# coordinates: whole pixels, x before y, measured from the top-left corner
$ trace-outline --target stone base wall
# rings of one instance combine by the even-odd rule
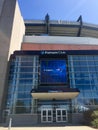
[[[72,113],[72,124],[78,124],[76,125],[81,124],[83,123],[83,113]]]
[[[8,116],[6,122],[6,126],[10,125],[9,124],[10,117],[12,120],[12,126],[30,126],[37,125],[38,121],[38,116],[36,115],[31,115],[27,114],[29,115],[25,114],[19,114],[15,115],[12,115]]]
[[[41,123],[41,115],[34,114],[30,115],[32,114],[21,114],[11,115],[7,117],[5,126],[8,126],[9,124],[10,117],[12,120],[12,125],[13,127],[18,126],[38,126],[39,124],[39,126],[44,124],[44,126],[47,125],[45,126],[50,125],[57,125],[55,124],[60,125],[65,125],[63,124],[68,125],[70,124],[75,125],[73,124],[78,125],[83,123],[83,114],[81,113],[71,113],[73,114],[68,114],[68,121],[64,123],[65,122],[61,123],[54,122],[52,123]]]

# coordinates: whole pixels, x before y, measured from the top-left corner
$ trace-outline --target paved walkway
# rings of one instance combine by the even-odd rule
[[[98,130],[98,129],[96,129],[86,126],[64,126],[62,127],[12,127],[10,130]],[[7,127],[0,127],[0,130],[9,130]]]

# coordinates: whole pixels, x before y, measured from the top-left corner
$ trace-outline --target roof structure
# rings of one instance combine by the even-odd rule
[[[83,22],[82,17],[81,15],[77,20],[78,21],[71,21],[55,20],[50,20],[50,18],[48,14],[45,16],[45,20],[25,20],[26,31],[26,35],[33,35],[42,36],[40,35],[45,36],[46,35],[53,36],[63,36],[78,37],[93,37],[98,38],[98,25],[86,23]]]

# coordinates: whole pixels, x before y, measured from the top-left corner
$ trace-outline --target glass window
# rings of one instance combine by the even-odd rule
[[[70,82],[71,88],[74,84],[74,87],[79,89],[80,91],[80,92],[77,98],[77,102],[75,102],[76,103],[75,107],[76,111],[80,112],[80,111],[89,109],[90,108],[86,106],[93,105],[98,105],[98,97],[97,99],[98,95],[98,56],[93,56],[89,55],[91,56],[83,56],[85,57],[79,56],[71,56],[71,58],[76,60],[77,61],[71,60],[69,60],[70,63],[68,64],[72,65],[70,69],[69,78],[70,76]],[[78,103],[79,106],[77,106],[77,103]]]
[[[94,65],[98,66],[98,60],[93,62],[96,64]]]
[[[97,61],[98,61],[98,56],[94,56],[94,60]]]
[[[84,104],[87,105],[93,105],[94,103],[94,102],[93,98],[87,99],[86,97],[84,100]]]
[[[33,67],[20,67],[20,72],[33,72]]]
[[[17,98],[20,99],[18,98],[25,99],[27,99],[25,98],[30,99],[31,98],[31,94],[26,92],[21,93],[23,92],[19,93],[18,92]]]
[[[83,56],[78,56],[79,59],[77,60],[82,61],[82,60],[86,61],[86,56],[81,55]]]
[[[87,90],[91,90],[91,85],[89,84],[85,85],[83,85],[84,87],[85,92]]]
[[[98,79],[96,78],[94,79],[93,77],[91,78],[90,79],[92,85],[96,85],[97,84],[98,86]]]
[[[15,110],[16,115],[17,114],[22,113],[31,113],[31,107],[23,106],[17,107],[16,105]]]
[[[92,94],[94,98],[98,98],[98,91],[92,91]]]
[[[85,78],[87,79],[75,79],[75,83],[77,84],[81,84],[85,85],[86,84],[90,84],[90,83],[89,79]]]
[[[98,84],[94,84],[96,85],[92,85],[92,91],[98,91]]]
[[[85,67],[81,67],[80,70],[83,71],[87,71],[88,73],[88,69],[85,65]]]
[[[98,98],[94,98],[94,105],[98,105]]]
[[[32,61],[33,61],[34,57],[35,56],[32,57],[31,55],[30,57],[28,56],[24,57],[26,56],[21,56],[21,60],[22,62],[27,61],[25,62]]]
[[[93,56],[87,56],[87,60],[89,60],[87,61],[92,60],[93,62],[94,58]]]
[[[22,100],[17,100],[16,102],[16,106],[27,106],[25,107],[30,106],[31,106],[31,99],[24,99]]]
[[[19,79],[19,84],[32,84],[33,83],[33,79]]]
[[[33,62],[21,62],[21,64],[19,65],[24,66],[33,66]]]
[[[95,66],[95,65],[94,61],[88,61],[88,66]]]
[[[85,97],[88,98],[93,98],[92,93],[91,91],[85,91]]]
[[[32,98],[31,93],[30,94],[32,87],[33,89],[36,84],[37,86],[38,80],[38,57],[34,56],[18,56],[18,58],[15,58],[12,62],[10,67],[9,86],[8,94],[7,107],[8,105],[11,110],[13,114],[14,110],[16,113],[30,113],[31,111],[31,102]],[[17,103],[15,104],[13,104],[13,101]],[[11,105],[15,105],[14,107]],[[12,109],[16,108],[15,109],[15,110]],[[13,94],[14,91],[14,96]],[[8,104],[9,102],[9,106]]]
[[[84,105],[84,99],[78,98],[77,100],[77,104],[80,104]]]
[[[92,72],[96,72],[96,67],[94,65],[93,67],[89,66],[89,71]]]
[[[80,71],[80,67],[75,67],[73,68],[75,72],[79,72]]]
[[[75,60],[79,60],[79,56],[72,56],[72,59]]]
[[[81,68],[82,66],[85,67],[83,66],[87,67],[87,61],[79,61],[80,63]]]
[[[73,66],[80,66],[80,62],[78,61],[73,61]]]
[[[20,73],[19,76],[19,78],[33,78],[33,73]]]
[[[98,64],[96,67],[96,71],[98,74]]]
[[[19,85],[18,88],[18,92],[20,92],[23,91],[21,92],[28,91],[30,92],[32,88],[32,85]]]

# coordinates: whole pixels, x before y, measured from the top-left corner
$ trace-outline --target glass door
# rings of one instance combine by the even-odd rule
[[[67,110],[65,109],[56,109],[56,122],[67,122]]]
[[[41,112],[41,122],[45,123],[46,121],[46,123],[49,122],[53,122],[53,113],[52,109],[42,109]]]

